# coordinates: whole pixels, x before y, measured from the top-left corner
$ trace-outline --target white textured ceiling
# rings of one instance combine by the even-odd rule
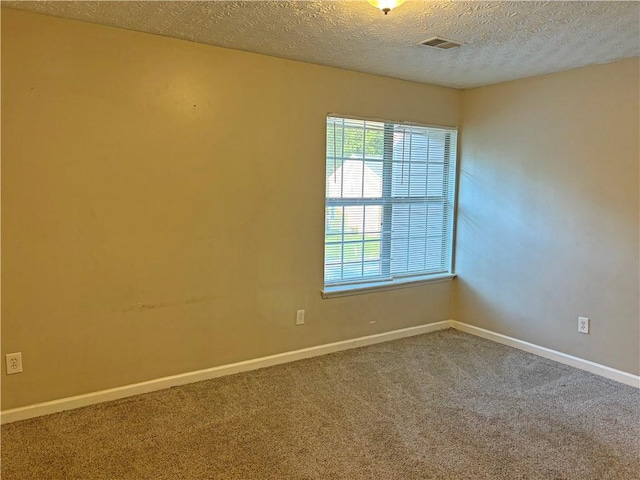
[[[567,2],[547,1],[409,1],[386,16],[363,0],[355,1],[119,1],[84,2],[47,1],[29,2],[3,1],[3,6],[188,40],[201,43],[255,52],[268,55],[421,82],[461,88],[478,86],[599,63],[604,63],[640,55],[640,1],[571,1]],[[440,50],[415,44],[436,34],[465,43],[460,49]]]

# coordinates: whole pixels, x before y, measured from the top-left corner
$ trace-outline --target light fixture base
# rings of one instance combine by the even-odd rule
[[[393,9],[403,4],[405,0],[367,0],[371,5],[379,9],[386,15]]]

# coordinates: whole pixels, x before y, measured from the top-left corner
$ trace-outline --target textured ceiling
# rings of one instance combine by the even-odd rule
[[[461,88],[478,86],[599,63],[604,63],[640,55],[640,1],[615,2],[453,1],[409,1],[386,16],[362,0],[358,1],[187,1],[78,2],[50,1],[27,2],[3,1],[2,6],[167,36],[213,45],[255,52],[268,55],[421,82]],[[464,42],[462,48],[439,50],[415,44],[436,35]]]

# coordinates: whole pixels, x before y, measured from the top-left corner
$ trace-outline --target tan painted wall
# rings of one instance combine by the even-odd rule
[[[466,91],[463,97],[463,118],[457,248],[456,319],[636,374],[640,372],[639,265],[639,63],[637,58],[607,65],[601,65]],[[577,315],[591,317],[591,335],[577,334]]]
[[[328,112],[456,126],[460,112],[460,91],[406,82],[4,9],[2,14],[2,352],[22,351],[25,373],[2,377],[2,409],[29,404],[296,349],[451,318],[451,283],[322,301],[325,119]],[[307,325],[295,328],[295,309],[307,310]]]

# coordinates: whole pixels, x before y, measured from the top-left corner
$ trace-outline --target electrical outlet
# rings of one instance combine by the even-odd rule
[[[305,310],[297,310],[296,315],[296,325],[303,325],[305,322]]]
[[[585,317],[578,317],[578,332],[580,333],[589,334],[589,330],[590,322],[589,318]]]
[[[6,356],[6,369],[8,375],[13,374],[21,373],[23,371],[22,362],[21,351],[16,353],[8,354]]]

